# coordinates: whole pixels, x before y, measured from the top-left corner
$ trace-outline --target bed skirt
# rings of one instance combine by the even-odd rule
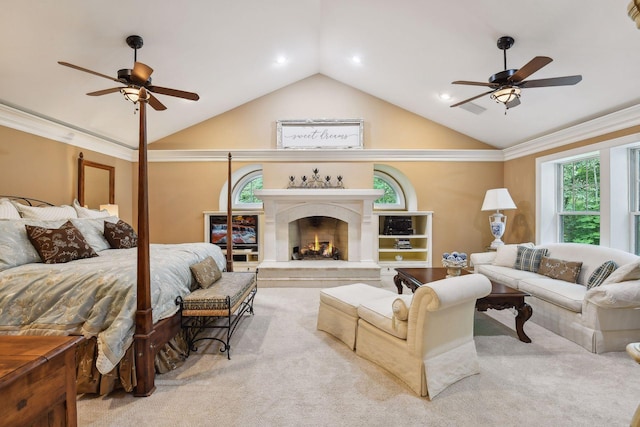
[[[96,338],[82,341],[77,347],[76,353],[77,373],[77,394],[89,394],[106,395],[115,390],[123,389],[127,392],[132,392],[137,383],[135,369],[134,344],[128,348],[125,355],[115,368],[107,374],[101,374],[96,367],[97,349],[97,342]],[[155,371],[160,374],[168,372],[182,365],[188,356],[188,347],[186,337],[182,331],[165,345],[157,354],[155,358]]]

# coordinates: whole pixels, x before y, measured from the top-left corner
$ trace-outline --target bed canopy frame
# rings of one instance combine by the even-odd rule
[[[137,262],[137,308],[135,318],[135,325],[134,344],[137,382],[134,392],[134,396],[150,396],[155,389],[155,366],[154,362],[157,351],[171,339],[178,334],[181,328],[181,318],[180,311],[170,318],[161,321],[154,325],[152,321],[152,313],[150,279],[150,260],[148,186],[147,138],[146,121],[146,105],[149,101],[142,95],[139,100],[139,151],[138,186],[138,239]],[[232,253],[233,241],[232,237],[231,168],[232,154],[228,153],[227,218],[227,230],[226,271],[233,271],[233,260]]]

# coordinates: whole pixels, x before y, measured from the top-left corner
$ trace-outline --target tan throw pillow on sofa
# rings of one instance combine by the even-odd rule
[[[202,261],[197,263],[190,266],[190,268],[196,280],[201,287],[205,289],[209,287],[223,276],[215,261],[210,255]]]
[[[557,279],[572,283],[576,283],[583,263],[581,262],[568,261],[545,257],[541,258],[540,266],[538,270],[538,274],[544,275],[554,279]]]
[[[617,283],[627,281],[640,279],[640,261],[635,261],[621,266],[612,272],[602,284]]]

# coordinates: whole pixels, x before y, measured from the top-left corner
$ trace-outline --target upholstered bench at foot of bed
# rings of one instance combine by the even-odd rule
[[[358,315],[357,310],[359,306],[367,301],[386,296],[388,291],[363,283],[352,284],[324,289],[320,291],[320,302],[317,321],[317,329],[324,331],[332,335],[346,344],[351,350],[355,349]]]
[[[182,328],[187,329],[188,342],[190,351],[196,351],[194,344],[198,341],[208,339],[220,341],[223,345],[219,351],[228,353],[226,358],[230,359],[230,340],[235,329],[245,312],[253,313],[253,300],[257,290],[256,274],[251,272],[223,272],[222,277],[209,288],[196,290],[183,298],[178,298],[177,303],[181,306]],[[226,340],[217,337],[199,336],[205,329],[221,329],[226,330]]]

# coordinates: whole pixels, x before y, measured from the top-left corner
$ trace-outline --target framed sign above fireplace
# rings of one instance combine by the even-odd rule
[[[323,119],[321,120],[281,120],[277,121],[277,149],[363,149],[363,119],[357,119],[329,120]]]

